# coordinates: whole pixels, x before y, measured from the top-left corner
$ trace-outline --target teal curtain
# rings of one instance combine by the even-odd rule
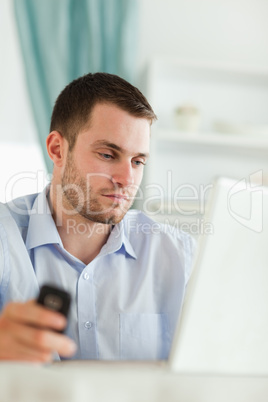
[[[135,67],[137,44],[138,0],[14,0],[14,10],[18,29],[19,39],[23,57],[28,88],[35,121],[45,161],[50,173],[52,169],[52,164],[47,154],[45,146],[45,140],[49,131],[50,117],[55,100],[59,93],[70,81],[86,73],[99,71],[117,74],[131,82],[135,81]]]

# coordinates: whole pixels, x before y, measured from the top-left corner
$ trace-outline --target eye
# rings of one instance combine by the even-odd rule
[[[141,166],[141,165],[145,166],[146,165],[146,161],[142,160],[133,160],[133,164],[136,166]]]
[[[100,156],[104,159],[108,160],[113,158],[113,155],[105,153],[98,153],[99,155]]]

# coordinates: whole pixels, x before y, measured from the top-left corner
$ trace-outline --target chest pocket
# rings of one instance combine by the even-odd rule
[[[120,358],[124,360],[154,360],[167,359],[169,353],[171,341],[167,318],[165,314],[139,314],[131,313],[129,314],[120,314]]]

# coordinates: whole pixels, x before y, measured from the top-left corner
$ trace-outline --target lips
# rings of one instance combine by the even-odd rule
[[[131,198],[129,196],[121,194],[103,194],[103,196],[113,200],[123,201],[127,201]]]

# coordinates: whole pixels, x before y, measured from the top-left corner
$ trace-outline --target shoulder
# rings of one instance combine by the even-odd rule
[[[0,222],[3,233],[4,230],[7,234],[19,231],[23,239],[25,240],[27,233],[29,223],[29,219],[32,209],[35,200],[38,194],[32,194],[28,195],[14,199],[4,204],[0,204]]]
[[[195,248],[195,241],[191,235],[181,230],[176,226],[161,223],[156,221],[142,212],[135,209],[128,211],[124,219],[124,229],[130,241],[139,244],[156,245],[160,247],[160,250],[168,250],[170,251],[174,249],[178,251],[184,250],[186,255],[192,256]]]
[[[191,235],[179,229],[178,227],[166,224],[160,223],[151,218],[140,211],[134,210],[129,210],[124,219],[124,229],[126,234],[136,253],[144,256],[144,250],[149,254],[153,253],[156,259],[158,258],[162,261],[175,261],[176,259],[184,261],[186,271],[190,274],[196,243]]]
[[[26,195],[15,199],[10,201],[7,203],[5,205],[11,215],[19,227],[23,227],[28,226],[29,218],[33,205],[35,200],[39,193],[35,193],[35,194]]]
[[[132,209],[134,210],[129,210],[124,219],[124,226],[127,234],[132,237],[134,236],[138,236],[141,238],[148,236],[153,238],[170,239],[170,241],[179,242],[187,242],[194,243],[192,236],[185,232],[181,230],[176,226],[165,224],[158,222],[140,211]]]

